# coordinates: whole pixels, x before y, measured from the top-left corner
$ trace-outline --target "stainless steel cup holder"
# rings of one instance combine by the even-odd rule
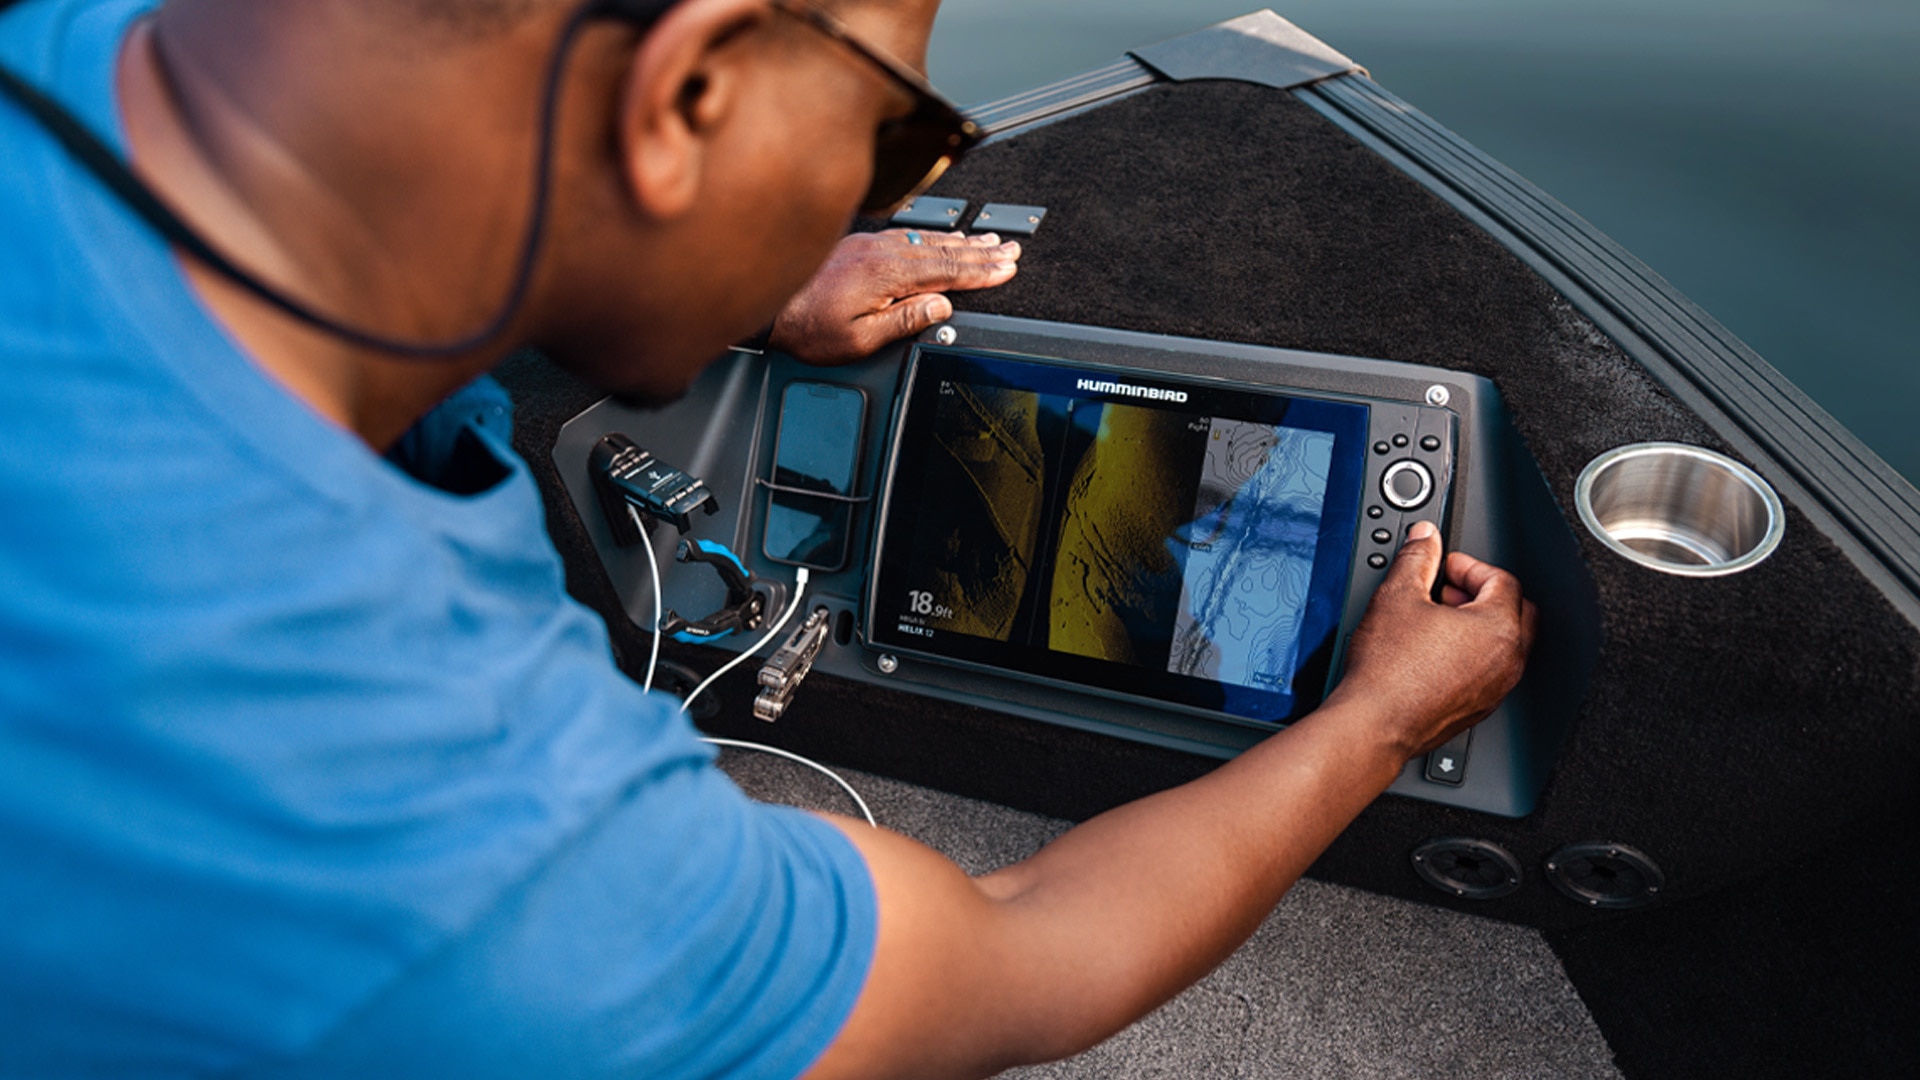
[[[1749,468],[1721,454],[1680,443],[1643,443],[1616,448],[1595,458],[1581,473],[1576,486],[1576,506],[1583,522],[1607,547],[1635,562],[1666,573],[1698,577],[1720,576],[1744,571],[1764,560],[1780,544],[1786,520],[1780,499],[1770,486]]]

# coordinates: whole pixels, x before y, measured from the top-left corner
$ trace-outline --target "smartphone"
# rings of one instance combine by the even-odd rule
[[[854,492],[868,403],[866,393],[857,386],[798,380],[787,385],[782,397],[763,546],[764,555],[773,561],[828,571],[840,570],[847,563],[855,502]]]

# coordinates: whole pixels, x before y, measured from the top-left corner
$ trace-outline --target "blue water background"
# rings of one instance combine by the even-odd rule
[[[1920,173],[1920,0],[1279,0],[1274,9],[1367,67],[1378,81],[1548,191],[1637,255],[1731,329],[1910,479],[1920,475]],[[1260,0],[945,0],[928,62],[935,80],[962,102],[983,102],[1105,64],[1128,50],[1260,8]]]

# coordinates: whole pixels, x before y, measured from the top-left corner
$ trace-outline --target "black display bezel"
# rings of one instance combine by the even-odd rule
[[[1266,726],[1294,720],[1317,706],[1324,697],[1355,568],[1371,415],[1364,399],[995,351],[921,345],[914,349],[897,399],[880,510],[876,516],[872,570],[868,579],[863,632],[871,646],[959,665]],[[1335,439],[1308,600],[1302,616],[1301,655],[1287,692],[1270,691],[1055,651],[1043,645],[951,634],[903,633],[898,611],[882,611],[881,598],[900,591],[914,561],[910,528],[927,499],[940,497],[913,481],[924,475],[933,407],[926,388],[971,367],[968,383],[1029,388],[1071,385],[1091,376],[1130,387],[1133,393],[1104,394],[1076,389],[1061,396],[1172,410],[1182,414],[1273,424],[1329,432]],[[1148,396],[1168,391],[1183,394],[1184,402]],[[995,382],[1009,371],[1020,374],[1013,382]],[[1050,537],[1041,543],[1050,552],[1058,540]]]

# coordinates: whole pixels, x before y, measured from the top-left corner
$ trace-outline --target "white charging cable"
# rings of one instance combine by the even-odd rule
[[[758,652],[778,636],[801,606],[810,576],[809,568],[801,567],[796,573],[795,597],[780,619],[760,641],[717,670],[688,694],[680,709],[681,714],[687,713],[693,701],[715,681],[730,670]],[[868,824],[877,828],[877,822],[866,802],[846,780],[829,768],[797,754],[775,747],[733,739],[703,737],[702,741],[715,745],[768,754],[795,762],[825,775],[849,795]],[[649,544],[648,549],[655,599],[655,623],[653,649],[645,685],[650,691],[659,653],[662,598],[657,558]]]
[[[845,779],[827,767],[801,756],[779,748],[748,742],[723,738],[705,737],[703,741],[714,745],[774,755],[808,767],[828,777],[850,796],[869,825],[877,828],[877,822],[867,803]]]
[[[683,701],[680,712],[684,714],[688,712],[692,703],[716,680],[757,653],[778,636],[800,607],[810,578],[809,569],[802,567],[797,571],[795,593],[792,603],[781,617],[761,640],[718,669],[696,687]]]
[[[635,524],[640,530],[647,553],[653,589],[654,609],[651,653],[643,685],[643,692],[651,692],[658,665],[662,639],[661,624],[663,617],[663,597],[658,558],[653,546],[651,537],[637,508],[629,503],[628,510]]]

